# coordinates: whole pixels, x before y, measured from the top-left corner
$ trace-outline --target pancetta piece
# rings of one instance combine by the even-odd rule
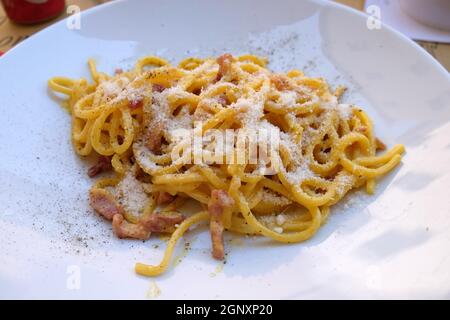
[[[223,233],[224,229],[223,222],[223,215],[226,208],[232,207],[234,203],[233,199],[229,196],[227,192],[223,190],[213,190],[211,193],[211,198],[208,204],[208,211],[211,217],[210,222],[210,229],[212,245],[212,256],[216,259],[221,260],[224,258],[224,254]]]

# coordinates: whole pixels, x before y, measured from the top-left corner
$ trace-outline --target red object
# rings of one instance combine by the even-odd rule
[[[56,17],[61,14],[64,10],[65,6],[65,0],[1,0],[9,19],[17,23],[30,24],[42,22]]]

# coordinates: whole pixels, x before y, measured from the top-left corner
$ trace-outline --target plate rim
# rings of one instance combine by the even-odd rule
[[[386,24],[381,19],[382,28],[384,28],[399,40],[404,42],[419,52],[420,52],[424,59],[426,59],[431,62],[438,72],[445,76],[450,84],[450,72],[445,69],[443,65],[421,46],[411,39],[394,28]],[[32,41],[38,41],[40,37],[50,31],[59,28],[61,24],[65,24],[70,16],[69,16],[54,23],[35,33],[12,48],[3,54],[0,60],[0,66],[2,65],[2,61],[8,62],[11,56],[14,57],[16,51],[21,50],[23,46],[28,45]],[[345,11],[362,18],[368,17],[365,11],[361,11],[349,6],[334,1],[320,0],[304,0],[306,1],[317,4],[322,7],[330,6],[336,9]],[[131,0],[116,0],[97,5],[88,9],[81,11],[81,15],[91,15],[100,10],[104,10],[109,7],[118,5],[124,3],[131,3]]]

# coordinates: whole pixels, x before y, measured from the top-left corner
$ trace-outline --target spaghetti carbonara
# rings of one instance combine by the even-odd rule
[[[397,145],[381,154],[386,147],[374,134],[372,122],[364,111],[354,105],[339,103],[345,88],[339,87],[333,92],[324,79],[306,77],[299,69],[284,73],[274,73],[267,69],[265,59],[251,55],[235,56],[224,54],[216,59],[187,58],[175,66],[160,58],[152,56],[141,58],[131,71],[116,70],[114,76],[97,71],[94,61],[90,60],[89,66],[93,81],[56,77],[49,80],[50,89],[68,96],[64,103],[72,118],[71,137],[75,151],[81,156],[95,155],[99,160],[88,172],[92,177],[104,171],[111,171],[107,178],[103,177],[94,184],[89,193],[90,203],[95,211],[112,222],[113,231],[120,238],[148,239],[152,233],[167,233],[171,235],[162,261],[159,265],[136,264],[135,269],[138,274],[153,276],[163,273],[168,267],[176,242],[190,227],[203,221],[209,223],[213,258],[224,259],[223,233],[227,231],[242,234],[261,235],[283,243],[301,242],[313,236],[326,221],[331,207],[338,202],[352,189],[364,186],[369,194],[374,192],[376,181],[400,163],[404,147]],[[191,215],[184,213],[183,207],[188,201],[197,203],[199,211]]]

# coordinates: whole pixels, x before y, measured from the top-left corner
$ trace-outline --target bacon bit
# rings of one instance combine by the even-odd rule
[[[382,151],[386,150],[387,147],[379,138],[375,138],[376,146],[376,148],[377,152],[378,150]]]
[[[111,158],[106,156],[100,156],[97,161],[97,163],[88,169],[88,176],[92,178],[101,173],[112,169],[111,160]]]
[[[159,192],[157,198],[157,202],[156,200],[157,205],[162,205],[167,204],[173,201],[174,200],[174,196],[173,196],[169,193],[164,191],[160,191],[162,192]]]
[[[161,92],[165,90],[167,88],[163,86],[164,85],[156,84],[152,84],[152,91],[157,92]]]
[[[149,135],[147,141],[146,145],[150,151],[151,150],[153,153],[157,154],[159,153],[161,148],[162,142],[161,135],[157,133],[154,135]]]
[[[200,95],[202,90],[201,88],[197,88],[191,92],[196,95]]]
[[[117,75],[123,73],[123,69],[121,68],[116,68],[115,71],[116,76]]]
[[[362,133],[366,133],[368,129],[366,126],[362,126],[358,127],[354,130],[357,132]]]
[[[162,121],[155,120],[156,115],[152,112],[148,112],[147,110],[144,110],[143,123],[142,140],[147,148],[151,151],[156,154],[160,153],[161,146],[163,142],[163,135],[166,124]],[[158,104],[158,101],[152,97],[153,101],[152,104]],[[148,106],[144,106],[145,109]]]
[[[212,190],[211,194],[211,198],[208,204],[208,211],[211,217],[210,224],[210,229],[212,244],[212,256],[216,259],[221,260],[224,258],[224,254],[223,233],[224,229],[223,222],[223,213],[226,208],[232,207],[234,203],[233,199],[229,196],[227,192],[223,190]]]
[[[110,221],[114,215],[123,214],[124,210],[116,201],[116,200],[110,193],[105,190],[97,188],[90,189],[89,195],[90,197],[89,202],[92,208],[98,213]]]
[[[234,59],[232,55],[227,53],[220,56],[216,60],[219,65],[219,70],[216,77],[216,81],[218,81],[225,75],[230,72],[231,68],[231,65]]]
[[[140,98],[133,100],[129,101],[129,106],[130,110],[134,110],[142,107],[143,105],[143,99],[141,98]]]
[[[151,127],[152,128],[147,128],[147,132],[145,134],[146,145],[153,153],[158,154],[160,151],[162,143],[163,132],[164,124],[162,123],[157,123],[156,125]]]
[[[140,223],[145,229],[151,232],[161,233],[162,232],[173,232],[175,228],[175,225],[180,223],[186,218],[182,214],[178,213],[153,213],[148,216],[143,218]]]
[[[283,77],[282,75],[274,75],[270,76],[270,78],[271,81],[277,89],[277,90],[282,91],[290,88],[290,85],[288,79],[287,81],[287,77]]]
[[[112,227],[114,232],[118,238],[130,238],[143,240],[147,240],[150,236],[151,232],[143,226],[139,224],[132,224],[125,220],[122,214],[116,214],[113,216]]]

